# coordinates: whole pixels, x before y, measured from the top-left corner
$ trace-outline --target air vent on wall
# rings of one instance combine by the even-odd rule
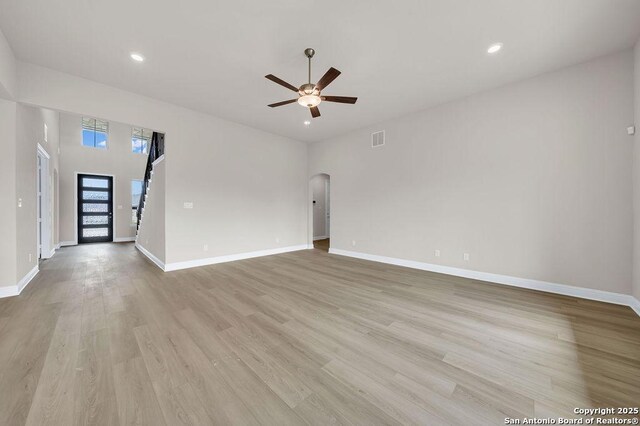
[[[372,133],[371,138],[371,143],[372,147],[377,147],[381,146],[385,144],[385,131],[383,130],[384,131],[380,131]]]

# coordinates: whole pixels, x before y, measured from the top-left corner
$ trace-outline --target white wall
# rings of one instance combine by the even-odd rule
[[[163,160],[157,160],[153,168],[152,175],[147,193],[141,224],[136,241],[136,244],[141,247],[152,255],[158,260],[164,264],[166,260],[165,221],[165,210],[166,206],[165,199],[166,192],[165,187],[166,183],[165,164]]]
[[[15,102],[0,99],[0,153],[0,200],[0,235],[3,235],[0,239],[0,292],[3,287],[14,286],[16,282],[16,196],[16,158],[15,154],[16,148],[16,110],[17,106]]]
[[[313,205],[313,238],[315,239],[328,237],[326,226],[326,211],[327,207],[326,198],[326,186],[329,177],[323,173],[312,177],[311,179],[312,197],[315,202]]]
[[[420,112],[310,146],[309,176],[323,172],[331,175],[331,244],[333,248],[628,294],[631,290],[632,214],[632,143],[625,129],[633,120],[633,54],[628,50]],[[371,149],[370,132],[386,129],[386,146]],[[470,253],[469,261],[463,261],[463,253]],[[435,249],[441,250],[441,257],[434,257]]]
[[[635,44],[634,55],[635,102],[635,124],[636,130],[633,154],[634,164],[633,185],[634,189],[633,193],[634,213],[634,233],[633,292],[634,297],[640,301],[640,40]]]
[[[0,31],[0,98],[13,99],[16,92],[16,60],[12,50],[1,30]]]
[[[0,294],[6,295],[6,290],[11,287],[10,294],[15,294],[15,285],[27,275],[37,264],[36,217],[36,152],[38,142],[51,154],[49,179],[52,184],[54,170],[57,165],[58,117],[54,111],[38,108],[34,108],[8,101],[0,100],[0,146],[3,154],[0,158],[0,203],[3,207],[0,211],[0,234],[2,238],[0,245]],[[53,208],[52,219],[51,242],[55,240],[55,222],[58,214]],[[49,126],[48,141],[44,141],[44,123]]]
[[[307,150],[306,144],[200,114],[189,113],[180,117],[182,128],[180,133],[167,131],[166,146],[166,190],[167,262],[170,263],[306,244]],[[182,208],[184,202],[194,202],[193,210]],[[203,250],[206,243],[209,251]]]
[[[49,165],[49,182],[51,190],[52,202],[51,209],[52,207],[52,233],[51,240],[56,246],[59,242],[59,166],[59,152],[60,146],[59,133],[59,127],[60,117],[57,111],[41,108],[36,108],[36,122],[33,123],[33,129],[40,134],[38,138],[42,146],[50,156]],[[47,141],[44,137],[44,124],[47,123]]]
[[[22,201],[22,206],[16,205],[16,258],[17,276],[21,277],[25,275],[37,264],[36,219],[37,212],[36,207],[36,163],[37,141],[35,127],[37,123],[33,121],[32,109],[19,104],[17,108],[16,141],[16,198]]]
[[[58,164],[57,148],[58,144],[58,114],[54,111],[17,104],[16,120],[16,199],[22,199],[22,207],[15,203],[16,215],[16,273],[19,281],[37,265],[37,162],[36,153],[38,144],[43,145],[50,155],[49,184],[52,185],[54,171]],[[56,211],[52,209],[53,215],[51,241],[55,240],[55,219]],[[48,141],[44,142],[44,126],[46,122],[48,127]]]
[[[135,237],[136,229],[131,220],[131,180],[143,180],[147,155],[133,153],[131,144],[132,126],[113,121],[109,121],[109,132],[107,144],[107,149],[99,149],[82,146],[82,116],[73,114],[60,113],[60,145],[61,149],[60,162],[60,237],[63,242],[77,242],[76,199],[77,173],[114,175],[114,240]]]
[[[16,285],[16,200],[16,126],[17,104],[9,100],[13,99],[16,83],[16,63],[14,55],[3,33],[0,30],[0,153],[0,207],[0,233],[1,237],[0,242],[0,294],[4,287],[10,288]]]
[[[211,116],[148,98],[35,65],[20,63],[18,77],[19,96],[21,101],[72,113],[90,115],[118,122],[127,122],[162,131],[166,133],[166,228],[167,262],[176,262],[263,250],[305,245],[307,240],[307,144],[274,135]],[[183,202],[193,202],[193,210],[184,210]],[[206,243],[209,251],[203,250]]]
[[[20,105],[19,107],[23,118],[23,122],[20,130],[20,137],[23,143],[34,145],[40,144],[50,156],[49,161],[49,173],[45,181],[49,188],[49,192],[51,207],[51,215],[50,219],[51,227],[50,241],[53,245],[49,249],[54,248],[58,241],[59,213],[57,207],[57,201],[59,189],[55,183],[54,177],[59,169],[59,114],[57,111]],[[44,128],[45,123],[47,126],[47,138],[45,141]],[[37,187],[37,177],[35,186]]]

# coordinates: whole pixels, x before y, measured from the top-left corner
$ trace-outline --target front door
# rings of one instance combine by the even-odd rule
[[[105,176],[84,174],[78,174],[78,243],[109,242],[113,241],[113,178],[109,176]]]

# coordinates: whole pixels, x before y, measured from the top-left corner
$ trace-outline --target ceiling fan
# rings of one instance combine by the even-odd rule
[[[308,59],[308,83],[302,85],[298,88],[271,74],[264,77],[299,94],[298,98],[279,102],[267,106],[271,107],[277,107],[297,102],[302,106],[309,108],[313,118],[317,118],[321,115],[317,106],[323,101],[351,104],[356,104],[357,97],[335,96],[325,96],[321,95],[322,90],[326,87],[342,73],[332,66],[316,84],[311,84],[311,60],[315,53],[314,49],[308,47],[304,52]]]

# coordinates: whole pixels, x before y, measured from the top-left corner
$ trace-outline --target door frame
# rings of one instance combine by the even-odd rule
[[[53,233],[52,230],[52,204],[50,174],[50,155],[40,143],[37,143],[36,162],[36,256],[37,259],[47,259],[52,257],[54,250],[52,242]],[[38,170],[38,158],[40,158],[40,170]]]
[[[325,182],[325,197],[329,197],[329,202],[331,202],[331,174],[324,172],[319,172],[308,177],[308,184],[307,197],[308,201],[307,206],[307,249],[314,249],[313,222],[314,213],[313,194],[313,189],[312,182],[314,177],[322,175],[326,176],[329,183],[328,188]],[[329,229],[325,228],[325,231],[329,240],[329,250],[331,250],[331,225],[329,222]],[[328,209],[326,204],[325,207],[325,225],[326,227],[327,215],[326,216],[327,210],[330,215],[330,205]]]
[[[330,240],[330,176],[326,174],[325,187],[325,201],[324,205],[325,209],[324,215],[325,219],[325,234]]]
[[[116,211],[115,207],[116,195],[116,176],[112,174],[96,173],[90,172],[76,171],[74,174],[74,241],[75,245],[78,245],[78,175],[90,175],[108,177],[112,177],[112,224],[113,230],[112,241],[116,241]]]

